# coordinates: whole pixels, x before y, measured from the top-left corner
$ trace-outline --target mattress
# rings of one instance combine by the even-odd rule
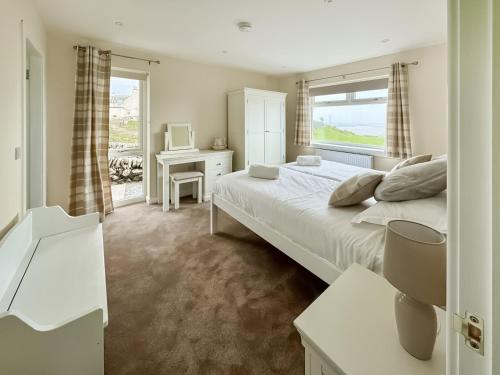
[[[369,200],[360,205],[350,207],[336,208],[328,206],[329,196],[340,182],[357,173],[359,168],[342,165],[336,170],[335,165],[323,162],[329,168],[323,168],[321,173],[325,175],[320,177],[304,169],[299,171],[287,165],[280,168],[280,178],[276,180],[266,180],[249,177],[245,170],[220,177],[214,187],[214,194],[238,207],[255,219],[267,225],[288,238],[331,263],[341,270],[347,269],[352,263],[356,262],[373,271],[381,274],[385,233],[385,227],[367,223],[351,224],[352,218],[374,203],[374,200]]]

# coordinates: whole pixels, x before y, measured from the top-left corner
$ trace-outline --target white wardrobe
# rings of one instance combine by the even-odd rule
[[[285,105],[286,93],[247,88],[228,93],[228,147],[234,151],[233,167],[234,171],[246,169],[252,163],[272,164],[281,164],[285,162],[286,148],[285,130],[286,126],[285,115]]]

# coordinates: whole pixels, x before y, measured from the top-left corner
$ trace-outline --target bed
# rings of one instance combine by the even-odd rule
[[[372,198],[359,205],[349,207],[335,208],[328,205],[329,196],[341,182],[367,169],[323,160],[320,167],[302,167],[290,162],[280,167],[280,178],[276,180],[268,180],[249,177],[246,171],[235,172],[219,178],[214,187],[211,202],[211,234],[217,232],[217,223],[218,209],[222,210],[283,252],[327,283],[331,283],[346,269],[353,263],[357,263],[377,273],[381,274],[385,236],[385,226],[365,222],[353,223],[353,218],[377,202]]]

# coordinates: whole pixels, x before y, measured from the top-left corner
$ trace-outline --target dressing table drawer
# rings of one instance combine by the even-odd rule
[[[204,165],[200,166],[204,172],[204,192],[205,200],[210,199],[210,194],[212,193],[213,187],[218,178],[223,176],[232,172],[232,152],[224,152],[219,155],[215,155],[211,157],[206,159]]]
[[[232,165],[230,157],[218,157],[216,158],[212,158],[207,160],[206,163],[206,169],[209,170],[214,170],[226,172],[223,174],[230,173],[231,171]]]
[[[222,176],[231,172],[230,170],[218,167],[220,168],[216,169],[207,169],[205,172],[205,182],[206,190],[211,191],[213,185],[217,180],[219,178]]]

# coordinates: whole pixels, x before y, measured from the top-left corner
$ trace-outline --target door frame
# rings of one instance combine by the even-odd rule
[[[31,39],[24,34],[24,22],[21,20],[22,54],[21,84],[22,100],[22,107],[21,111],[22,117],[22,127],[21,154],[22,161],[21,184],[22,188],[21,199],[21,212],[23,216],[28,209],[29,170],[28,151],[30,143],[28,139],[29,133],[28,98],[29,90],[28,86],[29,82],[26,78],[26,73],[28,65],[27,57],[29,50],[35,51],[40,60],[40,80],[41,112],[40,116],[41,120],[41,130],[42,136],[40,140],[41,144],[42,170],[41,172],[42,184],[41,190],[42,206],[46,206],[47,192],[47,166],[46,162],[47,158],[46,153],[46,96],[45,63],[46,59],[45,56]]]
[[[500,217],[500,132],[499,118],[500,114],[500,46],[494,35],[500,34],[500,5],[498,0],[448,0],[449,127],[448,208],[449,231],[448,236],[447,345],[447,375],[489,375],[500,371],[499,339],[500,281],[500,234],[498,228]],[[466,311],[484,319],[484,356],[473,351],[466,346],[464,337],[454,331],[453,323],[454,313],[464,316]]]

